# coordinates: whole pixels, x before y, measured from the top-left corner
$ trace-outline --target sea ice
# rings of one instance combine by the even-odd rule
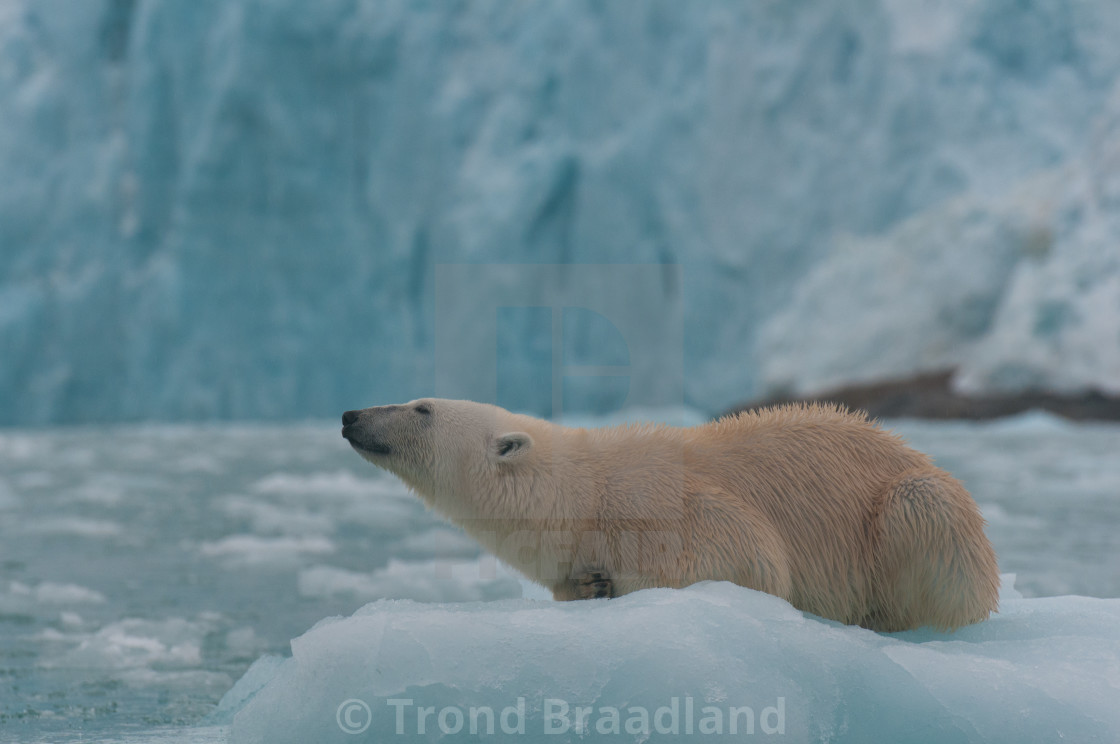
[[[244,565],[291,563],[300,561],[302,556],[322,554],[334,552],[335,547],[332,541],[322,536],[278,537],[262,537],[250,534],[230,535],[214,542],[205,542],[198,547],[202,555],[221,559],[231,564]]]
[[[335,595],[349,595],[365,601],[384,598],[406,599],[424,602],[466,602],[522,597],[520,581],[505,567],[500,568],[497,560],[490,555],[471,561],[430,561],[408,562],[392,560],[387,567],[372,573],[362,573],[326,566],[317,566],[301,571],[298,580],[299,591],[305,597],[323,597]]]
[[[988,621],[947,634],[924,630],[884,635],[806,615],[778,598],[730,584],[706,582],[683,590],[647,590],[608,601],[556,603],[522,599],[451,605],[385,599],[366,606],[348,618],[327,618],[293,642],[291,659],[259,661],[218,707],[233,718],[232,743],[389,741],[400,735],[435,741],[469,740],[477,733],[524,733],[527,741],[643,740],[649,735],[672,734],[704,740],[716,732],[779,737],[791,741],[868,742],[952,742],[1115,741],[1120,734],[1120,600],[1068,597],[1024,599],[1006,587],[999,612]]]

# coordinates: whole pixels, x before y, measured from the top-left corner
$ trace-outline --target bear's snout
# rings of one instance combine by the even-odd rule
[[[361,410],[351,410],[343,413],[342,418],[342,437],[352,442],[357,432],[355,424],[359,421]]]
[[[362,421],[362,414],[376,409],[346,411],[342,416],[342,436],[350,442],[351,446],[360,452],[376,454],[389,454],[391,450],[387,443],[380,441],[377,435],[371,431],[369,417]]]

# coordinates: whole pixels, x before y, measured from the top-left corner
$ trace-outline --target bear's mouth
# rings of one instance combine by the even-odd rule
[[[351,446],[356,450],[362,453],[368,454],[387,455],[391,454],[391,448],[387,445],[379,443],[369,443],[357,442],[350,440]]]
[[[362,453],[383,455],[387,455],[391,454],[391,448],[387,444],[373,440],[363,439],[353,425],[343,427],[342,432],[342,436],[347,439],[353,448]]]

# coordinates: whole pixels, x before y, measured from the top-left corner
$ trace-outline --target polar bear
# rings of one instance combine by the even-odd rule
[[[957,480],[861,414],[826,405],[798,404],[736,414],[699,426],[629,425],[597,429],[571,428],[470,400],[421,399],[406,403],[345,412],[342,434],[362,457],[400,477],[427,505],[459,525],[501,559],[550,589],[557,600],[618,596],[648,587],[683,587],[702,580],[725,580],[781,597],[805,612],[887,633],[924,626],[946,630],[981,621],[998,608],[998,566],[976,503]]]

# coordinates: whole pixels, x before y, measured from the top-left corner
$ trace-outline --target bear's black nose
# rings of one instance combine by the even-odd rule
[[[343,412],[342,419],[343,426],[348,426],[354,423],[359,418],[361,411],[355,410]]]

